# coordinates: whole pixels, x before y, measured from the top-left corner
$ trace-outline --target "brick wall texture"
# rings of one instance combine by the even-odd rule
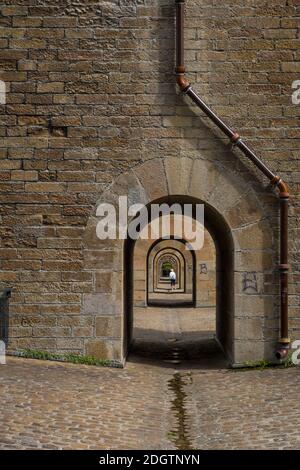
[[[278,209],[276,196],[262,176],[237,150],[233,149],[211,123],[176,90],[174,78],[174,0],[116,0],[108,1],[78,0],[12,0],[0,7],[0,77],[7,85],[7,105],[0,105],[1,120],[0,159],[1,179],[0,183],[1,219],[0,275],[1,287],[13,288],[10,306],[10,349],[31,348],[87,353],[87,338],[94,338],[97,325],[108,324],[109,318],[99,319],[81,313],[84,297],[94,292],[96,279],[92,271],[83,267],[84,231],[100,194],[121,174],[147,161],[168,157],[205,158],[248,180],[266,209],[266,217],[274,227],[274,241],[278,242]],[[290,251],[290,323],[292,336],[300,338],[299,209],[300,157],[299,106],[291,103],[292,82],[300,79],[300,0],[186,0],[186,63],[187,73],[196,91],[255,148],[265,162],[288,182],[291,193],[291,207],[289,219]],[[273,284],[272,271],[265,283]]]

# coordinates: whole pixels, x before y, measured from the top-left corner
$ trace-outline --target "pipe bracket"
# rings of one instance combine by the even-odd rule
[[[278,267],[279,270],[285,272],[287,272],[289,269],[289,265],[287,264],[279,264]]]
[[[291,341],[290,338],[284,337],[279,339],[279,343],[283,345],[289,345]]]
[[[185,67],[181,65],[178,65],[175,70],[175,74],[178,75],[183,75],[185,72]]]
[[[237,143],[240,139],[240,135],[236,132],[234,132],[230,139],[233,145],[236,145]]]

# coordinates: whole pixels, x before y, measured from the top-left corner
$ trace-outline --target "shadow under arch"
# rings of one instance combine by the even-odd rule
[[[216,253],[216,337],[229,362],[233,362],[234,352],[234,243],[230,228],[222,215],[214,208],[205,201],[186,195],[175,195],[173,196],[167,196],[154,200],[147,204],[148,215],[152,204],[159,204],[166,203],[170,205],[177,203],[182,206],[185,204],[192,204],[192,215],[195,219],[196,211],[196,204],[204,204],[204,224],[214,241]],[[133,324],[133,258],[135,241],[128,236],[124,244],[123,296],[124,306],[123,347],[123,356],[126,360],[132,340]]]
[[[146,263],[146,278],[147,298],[146,296],[147,301],[147,305],[160,305],[158,302],[154,303],[149,300],[149,272],[148,265],[149,259],[151,252],[155,247],[158,244],[167,239],[163,238],[158,238],[160,239],[155,240],[148,250],[147,254]],[[192,280],[193,278],[192,291],[192,301],[180,305],[183,306],[187,306],[196,307],[196,280],[197,282],[196,273],[196,259],[194,251],[190,250],[191,256],[192,254],[193,265]],[[175,240],[185,245],[188,243],[185,239],[180,239],[173,237],[175,236],[170,236],[170,240]],[[187,264],[185,259],[183,256],[184,263],[184,267],[185,271],[187,270]],[[163,248],[157,252],[154,258],[158,256],[160,252],[167,248]],[[180,251],[173,247],[172,249],[180,254]],[[184,281],[186,285],[187,271],[185,273],[185,277]],[[176,302],[173,306],[177,306]]]

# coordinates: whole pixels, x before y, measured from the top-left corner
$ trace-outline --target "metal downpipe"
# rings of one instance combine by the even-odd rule
[[[233,145],[237,146],[256,166],[270,180],[271,184],[279,190],[280,206],[280,263],[278,267],[280,274],[280,336],[278,349],[276,350],[275,354],[278,359],[285,359],[289,351],[290,341],[288,334],[288,230],[288,219],[289,191],[287,186],[283,180],[272,172],[265,164],[249,147],[240,137],[238,133],[232,129],[220,118],[213,112],[210,108],[194,91],[185,75],[184,56],[184,6],[185,0],[175,0],[176,20],[176,65],[175,70],[177,83],[181,91],[189,96],[191,99],[218,127],[229,138]]]

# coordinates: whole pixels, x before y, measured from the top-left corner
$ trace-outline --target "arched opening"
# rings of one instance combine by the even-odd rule
[[[153,265],[148,268],[152,269],[153,274],[155,283],[154,288],[155,291],[159,292],[160,290],[164,290],[168,289],[169,282],[170,278],[170,273],[173,272],[175,273],[175,282],[176,288],[182,287],[182,283],[184,280],[184,276],[185,272],[184,267],[184,260],[182,260],[171,250],[166,249],[165,252],[156,257],[153,261]]]
[[[278,273],[274,269],[279,247],[277,241],[278,226],[276,220],[268,218],[264,200],[257,195],[244,177],[229,166],[203,158],[177,157],[152,158],[118,177],[110,188],[103,192],[97,202],[96,211],[91,215],[84,234],[83,270],[92,275],[93,283],[83,297],[80,311],[83,319],[93,326],[92,332],[83,338],[85,354],[124,363],[132,340],[134,293],[133,287],[137,285],[134,279],[133,256],[138,247],[138,243],[130,239],[117,238],[99,239],[96,232],[99,221],[97,210],[102,204],[111,203],[118,217],[120,210],[120,198],[126,196],[130,205],[143,203],[149,210],[150,202],[189,203],[194,204],[203,202],[205,209],[205,226],[213,242],[216,258],[215,282],[216,288],[216,336],[231,364],[240,365],[251,360],[269,360],[273,358],[277,340],[280,296],[278,288],[279,282]],[[139,292],[139,302],[146,306],[147,300],[145,285]],[[197,305],[205,300],[201,296],[195,299]],[[201,273],[202,281],[205,286],[205,274]],[[269,198],[266,203],[272,204]],[[153,174],[160,176],[153,178]]]
[[[160,204],[164,202],[183,204],[192,204],[194,217],[196,204],[204,204],[204,222],[208,237],[211,238],[215,256],[215,294],[214,316],[215,326],[215,344],[218,344],[230,362],[233,356],[233,326],[234,308],[233,297],[234,293],[233,272],[233,242],[230,230],[224,219],[214,208],[200,200],[187,196],[175,196],[152,201]],[[147,280],[152,277],[154,284],[155,278],[149,274],[149,258],[154,247],[163,241],[161,240],[152,241],[152,245],[146,250],[147,244],[132,240],[128,238],[125,242],[124,251],[124,299],[125,305],[124,340],[124,356],[128,354],[134,338],[134,315],[139,310],[142,318],[137,328],[141,330],[145,320],[155,316],[159,318],[157,307],[149,305],[149,294],[147,295]],[[184,350],[186,357],[196,357],[198,352],[209,355],[211,351],[211,343],[203,341],[203,336],[201,332],[201,321],[204,327],[205,320],[199,313],[204,306],[200,304],[204,301],[203,293],[206,287],[201,288],[201,281],[204,285],[207,280],[203,279],[208,273],[207,263],[205,270],[201,270],[205,263],[199,262],[200,257],[192,251],[188,251],[195,258],[192,279],[192,302],[190,306],[190,317],[186,319],[186,330],[194,340],[190,342],[190,347],[193,351]],[[148,328],[145,336],[149,337],[152,352],[156,348],[158,356],[162,350],[155,341],[154,335],[151,342],[151,334],[155,334],[152,328]],[[165,338],[164,346],[176,339],[173,332],[164,330],[160,336]],[[135,260],[136,255],[140,260],[140,271],[136,269]],[[166,321],[166,316],[162,317],[163,311],[160,307],[161,321]],[[135,291],[138,282],[140,290],[137,298]],[[162,272],[162,265],[156,269],[156,273]],[[169,269],[171,263],[169,258],[169,264],[164,266]],[[143,251],[144,263],[140,256]],[[202,350],[206,343],[207,351]],[[181,324],[185,325],[183,317]],[[166,245],[169,241],[163,240]],[[139,304],[135,303],[138,297]],[[146,273],[143,278],[142,271]],[[180,242],[184,245],[184,239]],[[199,280],[202,274],[202,281]]]
[[[169,273],[170,275],[171,270],[176,270],[174,271],[178,273],[178,264],[176,260],[175,259],[175,263],[173,260],[163,260],[162,259],[161,264],[159,271],[159,280],[162,281],[169,278]]]
[[[148,247],[144,278],[147,279],[146,286],[147,292],[146,305],[167,305],[176,307],[183,304],[188,305],[193,305],[195,301],[195,291],[196,285],[194,281],[196,277],[194,272],[196,268],[196,259],[193,251],[185,250],[186,240],[170,238],[169,240],[161,239],[156,240]],[[173,268],[176,277],[173,291],[170,280],[170,272]],[[163,263],[166,263],[167,271],[167,276],[163,275],[162,268]],[[144,284],[141,288],[145,288]]]

